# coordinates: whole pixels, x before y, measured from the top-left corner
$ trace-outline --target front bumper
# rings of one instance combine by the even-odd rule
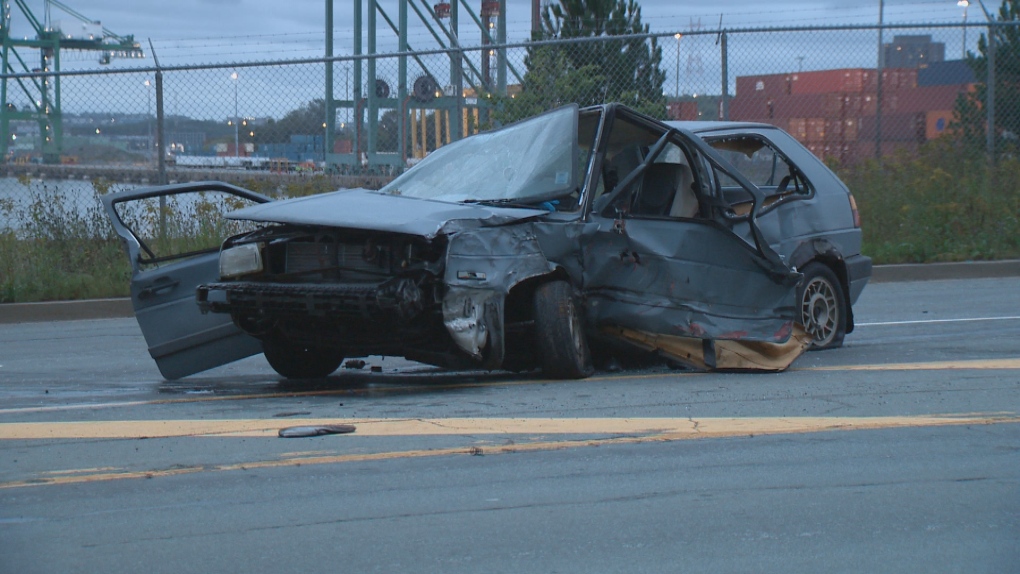
[[[202,284],[196,290],[196,300],[202,312],[230,313],[234,315],[252,315],[284,317],[312,317],[374,319],[389,317],[408,321],[421,313],[425,306],[423,290],[413,279],[396,278],[378,284],[310,283],[278,283],[243,281]]]

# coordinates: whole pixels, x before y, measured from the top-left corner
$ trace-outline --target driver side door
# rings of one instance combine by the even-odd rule
[[[219,280],[219,247],[223,239],[254,226],[251,222],[226,220],[223,215],[229,211],[269,201],[266,197],[241,188],[221,183],[196,183],[137,189],[102,196],[102,201],[113,226],[124,244],[132,268],[131,297],[136,317],[151,355],[164,378],[172,380],[212,368],[262,352],[261,343],[243,332],[233,324],[229,315],[200,312],[195,300],[195,292],[198,285]]]

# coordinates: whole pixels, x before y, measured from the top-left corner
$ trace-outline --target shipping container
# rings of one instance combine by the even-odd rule
[[[810,116],[815,117],[825,117],[834,105],[830,101],[839,97],[829,94],[813,94],[811,95],[793,95],[774,97],[755,96],[751,97],[736,97],[729,102],[730,115],[731,119],[747,121],[769,121],[789,118]]]
[[[843,142],[856,140],[858,137],[858,131],[861,119],[857,117],[842,119],[829,119],[826,123],[826,141],[836,141]]]
[[[694,101],[675,101],[667,103],[667,116],[669,120],[688,121],[698,120],[698,104]]]
[[[792,78],[791,74],[772,74],[768,75],[738,76],[736,80],[736,96],[743,97],[757,96],[760,97],[777,97],[791,94],[791,84]]]
[[[883,114],[881,121],[881,138],[883,142],[907,142],[922,143],[927,140],[926,129],[927,118],[926,113],[916,113]],[[862,118],[858,140],[873,141],[876,137],[877,120],[873,115]]]
[[[973,90],[973,85],[945,85],[941,86],[931,86],[921,87],[900,94],[900,100],[897,111],[904,112],[925,112],[929,110],[941,110],[954,108],[958,97]]]
[[[796,73],[791,75],[791,94],[859,93],[877,91],[877,81],[878,75],[875,69],[859,68],[823,70]],[[883,90],[914,89],[917,85],[917,69],[889,68],[883,70]]]
[[[964,59],[930,63],[917,70],[917,85],[920,87],[973,84],[977,81],[973,70]]]
[[[949,128],[954,116],[953,110],[931,110],[926,113],[926,136],[928,140],[933,139],[945,134]]]
[[[825,94],[849,92],[862,92],[868,87],[868,82],[873,80],[875,74],[874,70],[864,69],[836,69],[816,71],[794,73],[791,85],[791,94]]]

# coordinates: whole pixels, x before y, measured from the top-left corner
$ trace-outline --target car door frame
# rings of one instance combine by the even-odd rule
[[[609,213],[618,193],[622,193],[654,160],[665,144],[654,146],[642,163],[605,195],[610,196],[602,213],[588,211],[587,218],[592,225],[583,246],[585,267],[584,291],[589,301],[590,317],[596,328],[621,327],[663,334],[703,338],[783,342],[789,337],[796,314],[795,289],[801,275],[788,267],[768,244],[755,223],[765,195],[739,173],[733,178],[746,188],[754,201],[748,218],[753,242],[749,242],[712,218],[647,217],[623,212]],[[712,167],[732,176],[737,171],[705,143],[689,132],[665,124],[624,108],[609,105],[598,145],[600,162],[605,158],[614,123],[621,119],[639,123],[664,135],[661,141],[673,143],[706,160]],[[708,176],[698,161],[691,162],[697,182],[706,183]],[[709,202],[707,187],[700,185],[699,201]]]
[[[116,232],[120,236],[132,270],[131,287],[132,306],[150,353],[161,373],[169,381],[219,366],[262,352],[261,342],[245,333],[235,326],[228,314],[203,314],[194,300],[197,285],[218,280],[219,248],[157,257],[122,219],[117,209],[119,205],[134,201],[203,192],[220,192],[258,203],[270,202],[271,198],[224,182],[206,181],[134,189],[105,195],[100,198]],[[155,267],[143,269],[143,253],[147,253]]]

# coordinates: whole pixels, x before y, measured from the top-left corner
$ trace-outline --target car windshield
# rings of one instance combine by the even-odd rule
[[[528,203],[545,201],[574,192],[578,186],[578,109],[575,104],[490,132],[481,133],[444,146],[434,151],[418,164],[381,189],[380,193],[451,202],[479,202]]]

